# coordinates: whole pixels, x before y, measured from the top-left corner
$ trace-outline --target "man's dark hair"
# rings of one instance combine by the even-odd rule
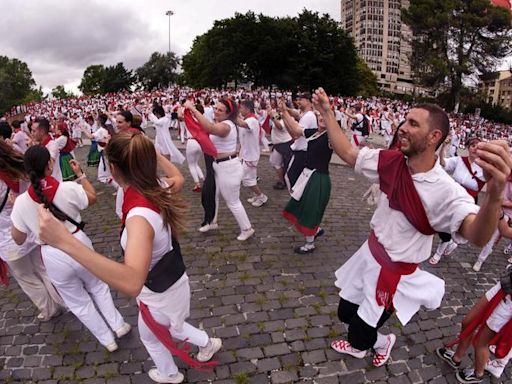
[[[12,135],[12,130],[8,122],[6,121],[0,121],[0,137],[4,139],[5,140],[10,139]]]
[[[246,99],[241,101],[240,105],[245,107],[252,113],[256,112],[255,111],[254,101],[249,99]]]
[[[442,136],[436,146],[437,150],[445,140],[449,133],[450,126],[449,125],[449,119],[447,114],[442,108],[435,104],[427,103],[415,105],[413,108],[422,109],[426,110],[429,114],[428,121],[430,130],[438,129],[442,132]]]
[[[38,123],[38,127],[44,130],[46,134],[48,134],[50,130],[50,123],[48,119],[44,118],[38,118],[34,121],[37,123]]]
[[[124,117],[125,121],[131,124],[133,123],[133,115],[130,111],[124,110],[122,110],[119,114]]]
[[[161,105],[157,105],[153,107],[153,113],[161,117],[165,116],[165,113],[163,107]]]
[[[11,124],[11,126],[15,129],[19,129],[21,126],[21,121],[17,120],[13,120]]]

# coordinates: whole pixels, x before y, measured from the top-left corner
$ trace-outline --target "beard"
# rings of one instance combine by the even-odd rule
[[[426,136],[425,138],[421,138],[411,142],[409,138],[407,138],[408,142],[408,146],[407,144],[405,147],[403,143],[401,143],[400,151],[405,155],[408,157],[413,157],[422,153],[427,149],[427,147]]]

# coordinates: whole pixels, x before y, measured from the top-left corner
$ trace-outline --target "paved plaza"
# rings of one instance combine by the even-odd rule
[[[189,205],[188,230],[180,240],[192,290],[190,322],[223,339],[223,349],[214,357],[220,363],[212,372],[196,372],[178,363],[188,383],[246,384],[315,383],[321,384],[342,383],[456,383],[453,370],[435,356],[434,350],[457,334],[462,318],[476,300],[493,285],[506,264],[502,241],[477,275],[471,268],[480,249],[463,245],[434,268],[427,264],[421,266],[446,280],[446,295],[440,309],[428,312],[422,310],[404,328],[394,315],[383,329],[383,333],[394,332],[398,337],[388,365],[378,368],[372,367],[370,355],[362,360],[338,354],[329,347],[331,341],[346,334],[346,327],[337,319],[338,291],[334,285],[334,272],[366,239],[373,210],[361,197],[370,184],[344,165],[331,165],[332,194],[323,222],[326,234],[319,239],[315,253],[300,256],[293,253],[293,247],[302,244],[303,238],[280,214],[289,197],[287,191],[273,191],[274,173],[268,162],[268,155],[260,160],[260,184],[270,200],[262,207],[256,208],[247,203],[248,190],[241,191],[243,202],[257,234],[245,243],[237,242],[238,226],[223,202],[219,209],[219,230],[203,234],[196,231],[202,220],[200,194],[191,191],[193,185],[187,166],[180,167],[187,180],[183,194]],[[138,310],[135,301],[113,291],[116,304],[134,330],[119,342],[119,350],[109,354],[70,312],[44,324],[36,320],[37,311],[12,278],[8,289],[0,288],[0,383],[38,383],[131,384],[152,383],[146,373],[153,365],[139,339],[137,327]],[[86,231],[91,238],[97,251],[114,259],[120,259],[119,234],[120,222],[115,215],[113,189],[95,182],[98,193],[98,203],[85,211]],[[511,370],[508,366],[502,382],[512,383]],[[88,146],[77,150],[78,157],[83,161]],[[85,168],[90,179],[95,180],[95,168]],[[501,382],[486,378],[486,382]]]

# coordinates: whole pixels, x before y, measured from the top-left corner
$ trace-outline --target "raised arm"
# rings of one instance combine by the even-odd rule
[[[330,107],[329,99],[325,92],[322,88],[318,88],[313,96],[313,103],[315,107],[321,114],[324,119],[329,138],[330,144],[332,148],[341,159],[351,166],[354,167],[359,153],[359,149],[352,146],[345,134],[337,122],[334,114]]]
[[[487,190],[480,207],[480,211],[475,215],[470,215],[464,220],[460,230],[463,237],[474,244],[481,247],[487,244],[495,230],[502,212],[502,206],[503,202],[505,185],[512,168],[512,162],[509,152],[509,147],[505,141],[495,141],[487,143],[483,142],[478,143],[477,158],[475,161],[484,171],[487,182]]]
[[[303,136],[303,129],[300,125],[290,113],[288,108],[286,106],[284,100],[279,100],[278,107],[281,113],[282,118],[285,126],[292,138],[296,139]]]
[[[196,109],[194,104],[191,100],[187,100],[184,105],[184,107],[189,109],[205,130],[214,135],[221,137],[225,137],[230,133],[230,128],[228,124],[224,123],[213,123],[208,120],[201,112]]]

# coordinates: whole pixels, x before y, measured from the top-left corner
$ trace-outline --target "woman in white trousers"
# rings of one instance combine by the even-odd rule
[[[213,166],[217,191],[223,198],[238,224],[240,229],[240,235],[236,238],[240,241],[245,241],[255,234],[246,212],[240,200],[240,186],[243,174],[243,167],[237,155],[237,129],[234,122],[238,117],[238,111],[234,103],[228,98],[219,100],[214,109],[215,123],[210,122],[201,112],[197,110],[194,104],[189,100],[183,105],[188,108],[206,131],[210,133],[210,138],[217,149],[217,156],[213,162]],[[202,232],[218,228],[218,224],[214,222],[204,226],[199,229]]]
[[[79,243],[92,250],[92,242],[81,229],[80,211],[97,201],[95,191],[82,172],[78,163],[74,160],[69,161],[77,177],[77,182],[59,182],[51,176],[53,164],[48,151],[45,147],[37,145],[29,148],[24,156],[24,165],[31,182],[29,189],[15,200],[11,216],[12,222],[12,235],[15,242],[20,245],[26,241],[28,234],[39,234],[38,208],[41,203],[50,208],[52,212],[67,225],[61,229],[76,239]],[[114,336],[121,337],[128,333],[131,328],[115,307],[107,285],[93,275],[64,252],[50,245],[45,244],[41,246],[42,257],[49,277],[69,309],[91,332],[106,349],[112,352],[118,349]]]

